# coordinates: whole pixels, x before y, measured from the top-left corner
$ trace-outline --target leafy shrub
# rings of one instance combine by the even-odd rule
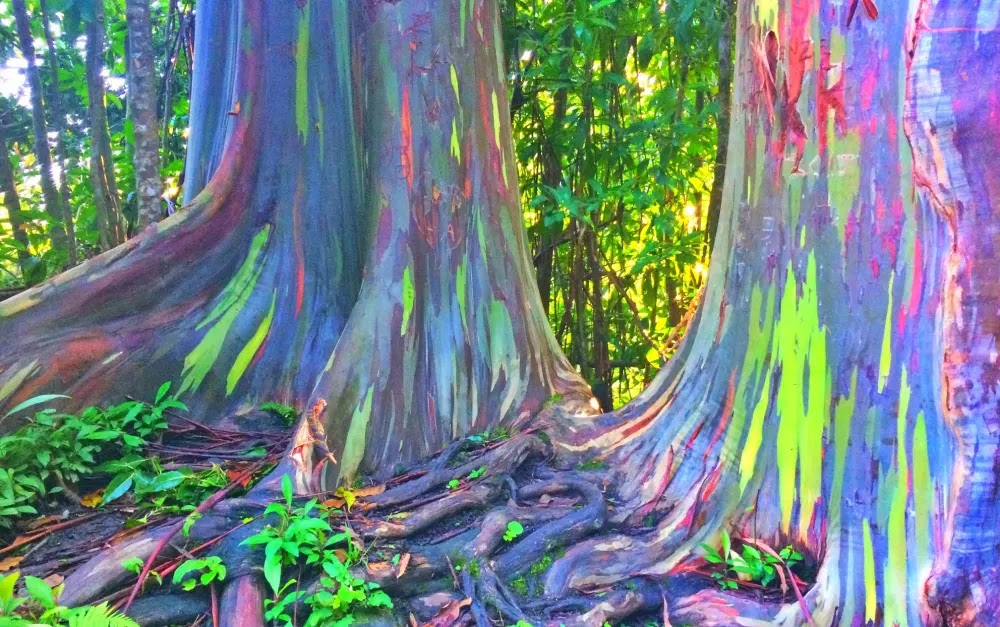
[[[165,412],[171,409],[187,409],[175,398],[167,396],[170,384],[166,383],[159,388],[153,404],[131,400],[108,408],[88,407],[78,415],[57,412],[53,409],[43,409],[11,435],[0,438],[0,528],[9,528],[16,517],[38,513],[31,503],[44,496],[60,492],[66,485],[77,483],[81,478],[99,470],[101,460],[123,455],[138,456],[148,442],[159,436],[167,427]],[[7,414],[12,414],[62,396],[46,395],[26,401]]]
[[[710,563],[721,566],[723,570],[712,573],[712,577],[717,581],[722,589],[738,589],[737,578],[758,583],[765,588],[775,581],[777,574],[777,568],[786,566],[790,568],[803,560],[802,555],[789,546],[782,549],[776,557],[768,553],[763,553],[756,547],[743,543],[740,553],[734,550],[728,533],[723,530],[721,552],[706,544],[701,545],[706,552],[705,559]],[[735,578],[729,575],[730,571],[736,574]]]
[[[288,626],[294,624],[288,612],[291,606],[300,599],[312,609],[306,625],[343,627],[354,623],[354,613],[361,610],[393,607],[391,599],[374,583],[364,581],[351,573],[350,568],[362,560],[361,551],[347,531],[335,532],[327,520],[334,512],[313,499],[300,506],[294,504],[293,490],[290,478],[286,475],[282,479],[283,502],[271,503],[264,512],[277,518],[277,524],[269,525],[243,542],[249,546],[264,546],[264,575],[276,597],[265,602],[267,620]],[[283,573],[295,566],[317,567],[321,570],[320,589],[312,594],[297,588],[297,579],[283,579]]]

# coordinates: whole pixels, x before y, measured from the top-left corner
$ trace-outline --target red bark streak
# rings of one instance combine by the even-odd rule
[[[693,448],[693,444],[696,439],[705,425],[705,422],[700,422],[694,430],[685,445],[685,448],[689,450]]]
[[[302,308],[304,297],[305,268],[304,265],[304,253],[301,240],[301,211],[303,210],[302,203],[302,179],[300,173],[299,182],[296,192],[296,196],[293,206],[292,216],[293,224],[293,242],[295,254],[296,266],[296,286],[295,317],[298,317]]]
[[[719,424],[715,431],[711,440],[704,454],[703,459],[707,459],[710,453],[715,450],[715,446],[719,440],[728,425],[732,415],[736,391],[736,372],[734,371],[730,377],[726,400],[719,420]]]
[[[702,501],[707,501],[716,489],[722,476],[724,467],[723,464],[715,467],[705,484],[704,487],[701,498]]]
[[[404,175],[408,183],[408,187],[412,192],[414,178],[411,116],[408,86],[404,86],[402,93],[401,116],[401,163]]]
[[[873,20],[878,18],[879,12],[874,0],[862,0],[862,4],[863,4],[867,14]]]
[[[837,134],[843,135],[847,129],[847,121],[844,103],[844,90],[845,78],[843,72],[832,86],[828,84],[830,70],[835,67],[830,60],[830,52],[828,43],[824,41],[821,45],[821,57],[820,70],[822,78],[819,82],[817,88],[817,99],[818,115],[817,120],[819,144],[819,149],[821,153],[826,150],[828,142],[828,127],[827,123],[829,112],[833,110]],[[874,72],[869,74],[874,77]]]

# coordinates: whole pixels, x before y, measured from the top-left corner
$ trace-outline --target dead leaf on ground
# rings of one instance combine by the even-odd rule
[[[463,609],[472,603],[472,598],[466,598],[460,601],[453,601],[444,607],[422,627],[449,627],[457,620]]]
[[[51,587],[59,586],[64,581],[65,577],[58,573],[53,573],[42,580]]]
[[[396,579],[398,579],[404,575],[407,569],[411,558],[411,553],[407,552],[400,558],[398,567],[398,571],[396,575]]]
[[[340,498],[333,498],[335,499],[330,499],[323,502],[323,505],[329,508],[337,509],[342,508],[345,504],[345,500]]]
[[[375,496],[381,494],[386,490],[385,485],[378,485],[374,486],[353,490],[354,495],[359,498]]]
[[[102,488],[81,497],[80,501],[82,506],[93,509],[99,505],[103,499],[104,489]]]
[[[17,556],[13,557],[8,557],[0,560],[0,573],[6,572],[14,568],[23,560],[23,556]]]

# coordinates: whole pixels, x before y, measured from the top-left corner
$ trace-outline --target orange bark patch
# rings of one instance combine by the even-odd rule
[[[412,191],[414,178],[413,167],[413,159],[412,136],[411,113],[408,87],[404,86],[402,94],[401,117],[401,164],[405,178],[407,179],[409,189]]]

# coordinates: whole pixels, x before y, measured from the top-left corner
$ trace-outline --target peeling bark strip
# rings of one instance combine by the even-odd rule
[[[541,548],[561,536],[575,541],[542,578],[544,607],[591,607],[580,622],[593,625],[664,604],[673,620],[696,624],[981,625],[997,623],[997,491],[1000,292],[995,255],[1000,251],[998,89],[990,80],[1000,62],[1000,8],[955,0],[899,0],[848,26],[851,3],[804,0],[747,0],[739,6],[735,92],[720,226],[704,302],[676,355],[646,392],[618,413],[543,424],[560,454],[599,453],[609,470],[568,482],[553,473],[542,481],[583,498],[584,507],[532,530],[522,541]],[[220,26],[226,51],[201,56],[192,115],[205,136],[193,151],[195,206],[117,249],[47,284],[0,304],[0,411],[40,391],[67,392],[79,404],[153,389],[172,375],[205,421],[217,421],[267,400],[331,402],[298,428],[297,447],[276,470],[298,474],[300,492],[315,488],[306,474],[326,431],[342,478],[361,472],[387,473],[469,431],[530,419],[555,394],[585,398],[586,388],[565,364],[545,324],[520,225],[494,0],[286,3],[203,3],[197,19]],[[766,600],[719,591],[695,576],[701,542],[713,542],[723,530],[776,548],[791,543],[819,567],[815,584],[800,599]],[[522,435],[450,469],[452,448],[374,499],[375,507],[408,505],[484,463],[501,477],[546,450],[539,436]],[[492,476],[469,489],[422,502],[413,527],[499,499],[505,485],[513,501],[539,490]],[[479,597],[495,599],[506,617],[520,617],[499,577],[523,567],[503,558],[458,581],[478,622],[489,622]],[[259,582],[245,579],[223,596],[224,605],[260,598]],[[423,574],[447,564],[441,549],[416,558],[407,574]],[[379,521],[368,537],[405,535],[409,523]],[[585,594],[618,584],[597,602]]]

